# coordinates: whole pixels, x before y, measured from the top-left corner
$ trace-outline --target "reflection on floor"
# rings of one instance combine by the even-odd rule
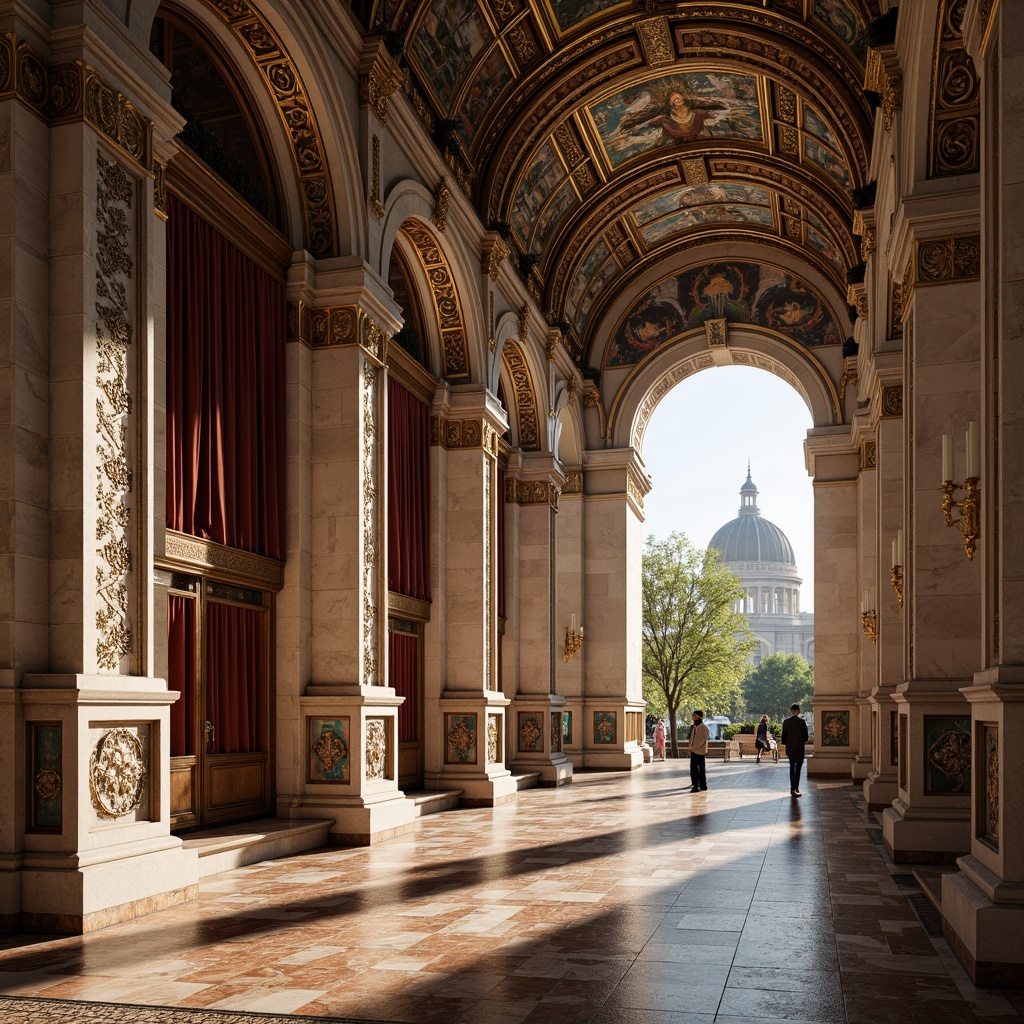
[[[804,798],[790,799],[786,764],[712,763],[708,793],[691,794],[684,763],[668,761],[631,774],[579,774],[568,788],[522,792],[514,804],[422,818],[412,834],[370,849],[318,851],[206,878],[199,902],[80,938],[4,941],[0,950],[0,993],[70,1000],[410,1022],[606,1024],[738,1024],[749,1019],[797,1024],[1022,1023],[1024,994],[975,990],[941,938],[929,935],[906,897],[920,895],[911,876],[886,864],[849,783],[807,783]],[[68,1003],[8,1004],[0,1014],[6,1022],[87,1020]],[[220,1014],[146,1017],[169,1024],[224,1021]]]

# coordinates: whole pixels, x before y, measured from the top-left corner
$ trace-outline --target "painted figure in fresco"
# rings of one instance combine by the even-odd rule
[[[803,345],[811,347],[840,343],[838,332],[831,317],[816,297],[808,292],[796,287],[792,279],[786,278],[783,282],[765,290],[758,299],[755,317],[756,322],[788,336]]]
[[[749,322],[751,318],[750,305],[743,299],[744,281],[738,268],[725,267],[721,268],[708,268],[707,272],[698,276],[694,283],[693,294],[697,301],[690,313],[687,322],[688,327],[700,326],[709,320],[725,318],[731,322]]]
[[[692,715],[693,724],[689,738],[690,760],[691,792],[699,792],[708,790],[706,772],[706,758],[708,750],[709,736],[709,729],[703,722],[704,714],[702,710],[695,710]]]
[[[660,143],[665,144],[690,142],[709,133],[706,129],[729,109],[727,104],[719,100],[707,98],[698,99],[678,88],[672,90],[662,97],[657,95],[658,91],[652,86],[644,96],[649,97],[644,101],[638,100],[620,122],[611,139],[626,138],[635,132],[642,133],[658,130],[661,134]],[[650,99],[655,99],[653,109]]]
[[[634,355],[630,362],[636,362],[642,355],[656,348],[681,332],[684,326],[682,312],[676,304],[663,300],[659,301],[653,293],[648,298],[647,304],[638,309],[629,319],[624,327],[622,341],[634,350]]]

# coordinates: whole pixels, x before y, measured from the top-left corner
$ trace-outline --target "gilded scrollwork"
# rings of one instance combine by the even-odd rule
[[[96,811],[101,817],[114,819],[126,816],[138,808],[144,797],[148,769],[144,747],[139,737],[126,728],[113,728],[103,733],[90,757],[89,774],[90,791]]]
[[[132,414],[132,400],[129,376],[129,361],[132,333],[129,282],[133,271],[131,213],[137,183],[118,163],[108,161],[97,150],[97,216],[96,323],[97,514],[95,532],[97,547],[96,585],[99,603],[96,613],[96,657],[99,668],[115,672],[132,649],[133,641],[129,607],[132,584],[131,508],[130,503],[133,481],[128,441]]]
[[[540,438],[537,405],[533,387],[528,368],[522,353],[517,344],[510,340],[502,347],[502,356],[505,368],[512,382],[519,443],[519,447],[524,450],[540,450]]]
[[[363,427],[362,486],[363,548],[362,559],[363,589],[363,682],[367,685],[376,685],[381,682],[379,664],[380,623],[378,609],[382,601],[381,574],[378,556],[380,548],[380,441],[378,428],[380,399],[379,372],[377,365],[365,356],[362,360],[363,380],[362,409]]]
[[[365,746],[366,745],[365,772],[367,780],[378,780],[388,778],[388,729],[386,720],[382,718],[368,718],[366,722]]]
[[[397,63],[388,51],[381,37],[371,37],[366,43],[360,62],[359,85],[359,97],[361,105],[372,109],[381,125],[386,127],[389,122],[389,98],[403,83],[404,77]]]
[[[493,764],[500,763],[501,759],[499,741],[499,716],[495,715],[488,715],[487,728],[487,737],[488,763]]]
[[[435,191],[434,198],[434,209],[432,221],[442,233],[446,227],[448,213],[451,197],[451,192],[446,178],[442,178]]]

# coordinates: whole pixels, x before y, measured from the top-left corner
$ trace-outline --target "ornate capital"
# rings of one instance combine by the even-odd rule
[[[450,200],[452,194],[448,184],[447,178],[442,178],[435,191],[434,198],[434,209],[432,220],[441,232],[445,230]]]
[[[581,494],[583,490],[583,469],[576,469],[566,471],[566,482],[562,490],[562,494]]]
[[[512,478],[507,478],[505,484],[505,501],[523,506],[530,505],[548,505],[557,511],[558,499],[561,493],[561,487],[554,482],[542,480],[523,481]]]
[[[314,307],[301,300],[287,303],[287,341],[303,343],[309,348],[321,348],[360,345],[374,358],[383,362],[386,356],[387,334],[374,319],[357,305],[345,305],[325,307]]]
[[[876,48],[868,48],[864,85],[865,89],[878,93],[882,98],[883,123],[887,133],[892,130],[896,111],[902,109],[903,91],[903,81],[896,54],[894,44],[886,44]]]
[[[359,80],[359,100],[361,106],[371,108],[382,126],[388,126],[388,105],[390,96],[402,85],[404,78],[400,68],[385,46],[382,37],[374,36],[367,39],[360,59]]]
[[[488,275],[489,279],[493,282],[497,280],[500,270],[501,263],[511,254],[511,250],[499,234],[494,233],[484,243],[482,257],[482,267]]]
[[[441,416],[431,417],[431,444],[449,450],[481,450],[497,459],[499,438],[497,431],[488,423],[477,418],[469,419],[450,420]]]

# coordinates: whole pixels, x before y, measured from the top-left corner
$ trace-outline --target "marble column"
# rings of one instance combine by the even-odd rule
[[[863,645],[870,643],[862,633],[857,585],[858,541],[858,490],[859,452],[851,441],[849,428],[825,428],[809,430],[806,444],[808,465],[814,481],[815,623],[814,721],[813,754],[807,761],[808,776],[848,775],[859,744],[858,691],[858,659],[863,656]]]
[[[892,695],[897,685],[903,681],[903,611],[891,582],[891,540],[903,526],[903,426],[901,418],[890,416],[877,419],[875,448],[877,501],[876,508],[879,560],[878,594],[879,638],[876,655],[875,685],[869,694],[872,713],[872,758],[870,770],[864,784],[865,799],[870,810],[883,810],[897,797],[898,713]],[[895,386],[896,380],[890,380],[888,386]]]
[[[304,259],[293,265],[289,282],[289,468],[298,468],[289,510],[289,572],[280,599],[283,649],[279,656],[277,744],[280,759],[278,813],[295,818],[333,819],[329,837],[334,844],[369,845],[411,830],[415,810],[398,788],[397,710],[403,701],[387,683],[386,498],[386,339],[396,322],[391,312],[373,297],[380,292],[359,268],[318,269]]]
[[[978,664],[980,624],[980,560],[968,561],[962,536],[945,525],[941,508],[941,437],[951,431],[957,439],[957,473],[962,477],[965,463],[964,434],[968,421],[979,417],[979,363],[977,235],[960,234],[918,239],[912,255],[904,298],[904,388],[882,394],[882,416],[899,409],[903,416],[905,537],[904,622],[905,677],[892,694],[899,714],[897,796],[882,818],[886,846],[896,862],[950,862],[970,848],[970,772],[964,764],[970,749],[970,708],[959,689],[969,683]],[[963,278],[934,282],[929,279],[934,262],[945,254]],[[975,252],[974,274],[964,261],[964,253]],[[922,220],[914,230],[935,230],[930,220]],[[961,227],[967,228],[976,214],[966,213]]]
[[[583,656],[584,688],[581,761],[586,767],[632,769],[643,764],[644,720],[645,705],[642,694],[642,619],[641,576],[643,501],[651,486],[638,453],[633,449],[608,449],[586,453],[584,480],[584,570],[585,602]]]
[[[1024,731],[1024,500],[1019,484],[1024,470],[1024,418],[1019,399],[1024,363],[1024,253],[1019,240],[1024,236],[1024,140],[1010,128],[1007,113],[1024,108],[1024,7],[1004,2],[992,12],[988,4],[972,2],[964,19],[965,37],[982,77],[983,162],[982,183],[982,352],[985,375],[982,396],[983,469],[980,483],[982,523],[978,557],[982,563],[983,667],[963,693],[970,703],[973,746],[973,795],[969,853],[957,861],[958,871],[943,876],[941,903],[945,936],[976,984],[1024,987],[1024,755],[1019,741]]]
[[[506,765],[506,710],[510,700],[498,689],[497,640],[497,501],[497,470],[498,440],[508,425],[498,399],[478,384],[441,389],[432,409],[432,440],[445,466],[439,476],[445,481],[443,526],[445,556],[442,601],[444,634],[440,660],[441,694],[435,715],[427,715],[427,728],[433,730],[433,742],[428,742],[425,778],[428,789],[461,789],[461,803],[472,806],[489,806],[513,799],[518,785]]]
[[[558,785],[572,781],[572,766],[562,749],[564,698],[555,692],[555,659],[561,655],[555,618],[556,599],[556,528],[560,492],[566,478],[551,455],[518,453],[510,461],[504,497],[509,506],[516,506],[518,593],[517,608],[508,610],[517,618],[517,670],[509,735],[509,759],[516,772],[540,772],[541,785]]]
[[[565,660],[564,649],[566,633],[575,617],[578,629],[586,617],[584,598],[584,522],[583,469],[567,468],[556,521],[556,543],[555,660],[555,692],[564,700],[562,750],[573,763],[580,764],[582,759],[585,649]]]
[[[887,595],[883,587],[879,587],[879,534],[876,516],[878,480],[874,462],[874,438],[861,438],[859,446],[860,472],[857,490],[858,509],[859,563],[860,592],[866,586],[878,590],[877,604],[879,624],[881,629],[881,606],[886,603]],[[855,782],[866,779],[872,764],[873,718],[870,696],[877,678],[878,646],[861,644],[858,668],[858,687],[856,704],[851,717],[856,716],[856,726],[852,731],[857,737],[856,752],[851,762],[851,776]]]

